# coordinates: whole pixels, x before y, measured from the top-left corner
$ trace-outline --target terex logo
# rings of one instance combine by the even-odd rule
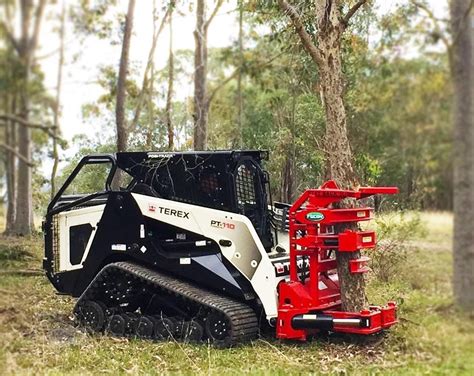
[[[156,207],[155,205],[149,204],[148,209],[151,212],[158,212],[161,214],[167,215],[174,216],[181,218],[189,219],[189,212],[182,211],[180,210],[172,209],[164,207]]]
[[[224,222],[219,221],[215,220],[211,220],[210,226],[223,229],[231,229],[231,230],[235,229],[235,224]]]

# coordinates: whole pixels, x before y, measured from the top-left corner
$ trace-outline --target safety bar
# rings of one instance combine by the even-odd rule
[[[105,191],[97,192],[66,205],[61,206],[61,211],[78,204],[111,191],[111,184],[117,168],[116,160],[113,154],[96,154],[83,157],[63,185],[58,191],[48,206],[47,210],[47,214],[54,214],[53,209],[64,192],[79,173],[84,165],[111,163],[112,166],[105,183]]]

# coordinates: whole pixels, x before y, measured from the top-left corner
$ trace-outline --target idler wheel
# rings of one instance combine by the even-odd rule
[[[215,345],[219,347],[226,347],[232,338],[232,330],[231,325],[228,319],[223,315],[215,312],[211,312],[206,318],[205,327],[205,331],[206,335],[210,340]]]

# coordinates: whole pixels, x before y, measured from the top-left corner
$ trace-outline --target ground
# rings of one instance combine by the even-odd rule
[[[408,257],[392,276],[391,282],[383,282],[371,277],[368,290],[370,300],[375,303],[396,300],[400,306],[400,323],[384,335],[362,342],[356,339],[334,336],[317,339],[307,343],[292,343],[263,337],[246,346],[223,350],[215,349],[207,345],[195,345],[172,342],[157,342],[121,339],[83,333],[72,324],[71,311],[74,303],[71,298],[57,295],[40,270],[42,251],[42,239],[39,235],[24,239],[0,237],[0,374],[88,374],[107,373],[160,374],[165,373],[222,375],[247,373],[258,374],[371,374],[396,375],[443,374],[474,375],[474,321],[472,316],[459,312],[453,302],[451,291],[452,259],[451,248],[452,216],[447,213],[422,213],[421,218],[428,231],[426,236],[413,240],[408,249]]]

